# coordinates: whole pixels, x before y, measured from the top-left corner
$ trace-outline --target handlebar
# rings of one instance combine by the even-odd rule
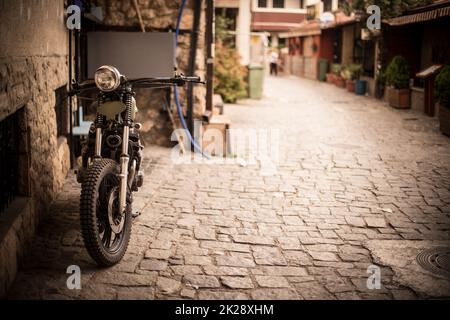
[[[134,87],[143,88],[156,88],[167,87],[173,85],[182,86],[187,83],[194,83],[205,84],[206,82],[201,80],[199,76],[190,76],[178,75],[172,78],[166,77],[144,78],[132,79],[123,81],[123,84],[129,84]],[[73,83],[69,92],[71,96],[78,94],[84,91],[95,89],[97,88],[95,82],[92,80],[88,80],[81,83]]]
[[[205,84],[205,82],[203,81],[201,81],[200,77],[196,76],[186,76],[188,77],[184,77],[185,81],[187,82],[200,83]]]

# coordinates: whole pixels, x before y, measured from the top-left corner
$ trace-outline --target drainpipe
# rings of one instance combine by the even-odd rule
[[[72,104],[73,100],[71,95],[69,95],[69,128],[69,144],[70,164],[70,168],[73,169],[74,165],[74,153],[73,132],[73,115]],[[68,49],[68,68],[69,76],[68,74],[69,82],[69,90],[70,90],[72,78],[72,44],[72,32],[70,29],[68,32],[69,36],[68,43],[69,48]]]
[[[206,42],[207,54],[206,61],[206,111],[213,111],[213,88],[214,66],[214,0],[206,0]]]
[[[191,77],[195,75],[195,68],[196,58],[198,39],[199,30],[202,5],[202,1],[194,1],[194,17],[191,35],[190,44],[189,62],[188,69],[188,73]],[[193,111],[193,84],[188,82],[187,93],[187,115],[188,129],[191,135],[194,135],[193,130],[194,126]]]

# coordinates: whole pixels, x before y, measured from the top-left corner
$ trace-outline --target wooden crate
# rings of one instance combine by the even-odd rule
[[[203,125],[201,134],[202,138],[202,148],[209,154],[213,156],[227,156],[228,147],[227,142],[228,130],[230,126],[230,120],[227,116],[223,115],[213,115],[209,120],[209,122]],[[211,146],[216,142],[215,138],[220,139],[222,146],[219,151],[214,149],[218,149]],[[218,136],[220,132],[220,137]],[[213,130],[215,131],[208,131]]]

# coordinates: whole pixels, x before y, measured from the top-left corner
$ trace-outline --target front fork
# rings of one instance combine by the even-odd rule
[[[128,153],[129,133],[130,128],[129,125],[124,125],[123,129],[122,152],[120,159],[120,172],[119,177],[120,177],[119,200],[120,213],[124,216],[126,208],[126,200],[128,185],[128,171],[129,157]]]
[[[126,211],[126,207],[128,184],[128,176],[129,154],[128,155],[130,126],[132,125],[131,113],[132,107],[132,93],[130,88],[125,94],[125,101],[126,107],[124,123],[123,129],[122,146],[121,154],[120,159],[120,170],[119,177],[120,181],[119,190],[119,206],[122,217],[124,216]],[[95,158],[101,158],[102,142],[102,120],[100,116],[97,120],[95,150]]]

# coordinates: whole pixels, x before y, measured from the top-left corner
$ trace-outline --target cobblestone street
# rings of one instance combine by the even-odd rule
[[[272,174],[261,175],[260,164],[173,164],[170,158],[171,150],[152,146],[146,148],[146,173],[144,186],[135,196],[135,209],[143,213],[134,221],[131,242],[122,263],[108,269],[99,269],[88,256],[81,239],[78,215],[79,187],[72,174],[37,232],[32,249],[7,298],[86,299],[325,299],[391,299],[449,297],[446,278],[431,277],[426,290],[410,284],[395,266],[385,262],[385,254],[395,255],[394,250],[403,246],[406,255],[410,247],[448,245],[450,237],[450,139],[439,132],[437,120],[411,110],[395,110],[378,100],[354,95],[329,84],[291,77],[265,78],[265,98],[259,101],[247,100],[238,105],[225,105],[225,112],[231,119],[232,128],[280,128],[280,160]],[[79,265],[82,273],[82,290],[69,290],[66,286],[68,265]],[[372,263],[381,267],[381,289],[367,289],[367,269]],[[414,257],[403,265],[415,264]]]

